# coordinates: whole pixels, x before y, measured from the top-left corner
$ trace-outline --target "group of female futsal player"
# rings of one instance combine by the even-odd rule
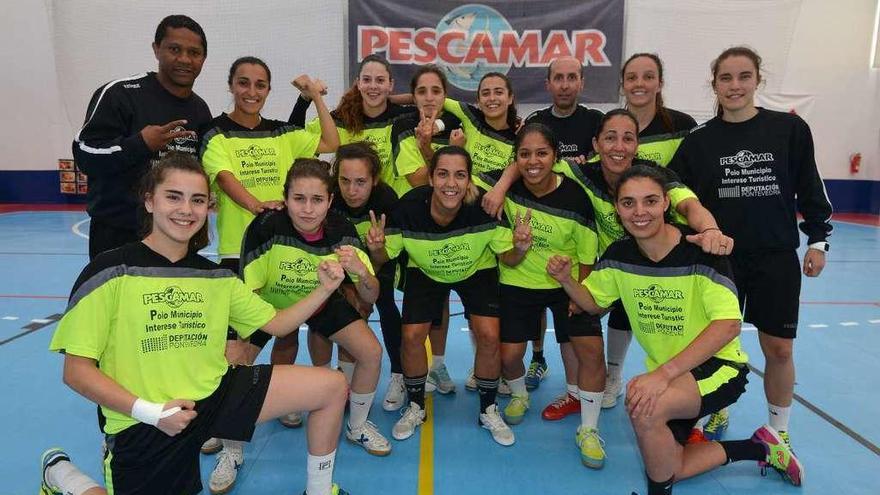
[[[718,99],[718,115],[703,126],[662,104],[663,69],[656,54],[636,54],[623,65],[621,85],[627,108],[605,113],[593,138],[593,159],[568,162],[559,158],[555,134],[543,124],[519,124],[510,79],[497,72],[482,77],[475,105],[448,99],[444,71],[431,64],[418,69],[410,84],[411,95],[393,97],[414,107],[391,103],[393,80],[389,63],[372,55],[359,64],[356,81],[333,112],[323,103],[324,83],[303,75],[293,82],[303,93],[287,123],[263,118],[260,113],[271,90],[271,72],[262,60],[249,56],[234,61],[227,78],[235,109],[216,118],[202,145],[201,160],[172,153],[150,172],[143,186],[144,240],[100,255],[81,272],[50,349],[65,352],[64,382],[97,404],[106,438],[105,481],[109,493],[196,493],[201,490],[198,453],[221,451],[209,484],[212,494],[230,491],[256,422],[277,418],[289,428],[308,423],[307,495],[345,494],[331,479],[347,399],[345,438],[374,455],[389,455],[392,444],[369,418],[379,379],[382,348],[365,320],[376,303],[392,376],[383,409],[404,409],[390,435],[407,440],[424,421],[426,384],[442,393],[454,390],[445,367],[429,369],[425,340],[442,337],[450,290],[460,295],[475,343],[474,382],[479,394],[478,422],[502,446],[516,442],[511,426],[525,421],[530,405],[523,360],[526,342],[540,337],[543,314],[552,311],[557,341],[571,349],[566,364],[567,391],[554,407],[579,407],[581,422],[575,436],[582,463],[599,469],[606,460],[597,422],[602,405],[617,402],[621,364],[632,333],[646,352],[646,371],[626,384],[625,402],[645,465],[649,495],[671,493],[673,483],[735,460],[755,460],[799,486],[804,472],[786,436],[794,373],[790,349],[796,326],[798,281],[796,210],[811,244],[802,268],[809,277],[822,271],[830,211],[815,164],[809,128],[799,117],[755,107],[754,96],[761,79],[761,59],[749,48],[726,49],[712,64],[712,84]],[[748,359],[738,340],[743,309],[758,328],[767,363],[765,388],[773,419],[747,440],[719,441],[727,410],[745,390]],[[56,448],[44,454],[42,493],[105,493]],[[196,254],[206,244],[208,203],[212,190],[217,196],[220,266]],[[295,366],[299,327],[306,323],[313,367]],[[700,419],[709,416],[713,442],[688,437]],[[607,370],[599,316],[610,309],[610,343]],[[252,365],[260,349],[275,335],[270,365]],[[502,376],[512,397],[502,410],[495,402]],[[339,346],[341,374],[328,369],[333,342]],[[748,171],[755,164],[763,169],[761,188],[751,187]],[[314,102],[319,118],[305,125],[308,102]],[[332,166],[313,157],[323,152],[336,152]],[[402,311],[394,303],[394,286],[403,288]]]

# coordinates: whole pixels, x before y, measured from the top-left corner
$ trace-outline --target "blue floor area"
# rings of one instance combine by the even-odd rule
[[[792,442],[806,469],[805,485],[799,489],[788,485],[773,472],[762,478],[755,464],[744,461],[677,484],[675,494],[876,494],[880,485],[880,456],[831,423],[835,420],[870,445],[880,445],[880,396],[873,394],[880,344],[880,228],[836,222],[829,263],[819,279],[804,279],[799,334],[794,350],[798,370],[796,394],[833,421],[796,402],[791,423]],[[464,379],[473,359],[465,320],[455,316],[450,323],[447,363],[459,390],[454,395],[433,397],[433,492],[418,489],[420,434],[404,442],[393,441],[392,455],[376,459],[343,440],[337,456],[336,480],[353,494],[418,494],[471,495],[491,493],[530,494],[645,494],[643,467],[623,405],[603,411],[599,424],[609,459],[601,472],[582,467],[574,440],[577,416],[552,423],[541,420],[539,411],[563,390],[563,372],[553,334],[548,334],[546,353],[552,373],[531,397],[532,408],[523,423],[514,427],[516,445],[504,448],[494,443],[488,432],[476,426],[478,396],[464,390]],[[94,406],[61,383],[61,357],[46,350],[55,326],[48,318],[64,311],[67,293],[87,258],[87,240],[76,233],[88,231],[84,213],[23,212],[0,214],[0,361],[3,365],[0,387],[6,398],[0,412],[0,481],[0,494],[34,494],[39,486],[39,454],[50,446],[63,446],[83,470],[100,481],[100,440]],[[234,494],[301,494],[305,483],[305,429],[289,430],[274,422],[259,426],[252,442],[245,449],[245,459]],[[728,438],[746,438],[767,419],[761,379],[753,372],[747,391],[732,409]],[[399,414],[382,411],[381,400],[389,377],[384,372],[371,418],[388,437]],[[746,327],[741,338],[755,368],[764,369],[756,332]],[[625,373],[628,378],[643,371],[643,354],[636,343],[627,358]],[[206,487],[213,457],[202,456],[202,476]],[[303,334],[299,362],[307,361]],[[462,308],[454,302],[453,314]]]

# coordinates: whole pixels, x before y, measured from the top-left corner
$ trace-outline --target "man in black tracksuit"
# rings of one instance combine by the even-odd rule
[[[79,167],[88,177],[88,212],[91,218],[89,233],[89,252],[91,260],[99,253],[139,239],[138,190],[140,182],[151,166],[169,152],[183,152],[198,155],[199,131],[210,123],[211,115],[207,104],[191,89],[200,72],[207,53],[207,44],[204,32],[200,25],[185,15],[171,15],[162,20],[157,29],[152,47],[158,62],[158,70],[109,82],[96,90],[89,104],[84,125],[73,141],[73,155]]]

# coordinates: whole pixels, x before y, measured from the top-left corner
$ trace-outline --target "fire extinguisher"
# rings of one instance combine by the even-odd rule
[[[850,162],[850,173],[855,174],[859,173],[860,169],[861,162],[862,156],[859,152],[851,154],[849,162]]]

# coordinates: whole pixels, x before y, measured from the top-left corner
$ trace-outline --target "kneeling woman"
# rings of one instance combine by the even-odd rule
[[[235,274],[196,254],[207,243],[208,179],[197,160],[188,155],[172,154],[164,158],[145,178],[144,197],[146,234],[143,240],[101,254],[83,270],[72,290],[68,306],[49,348],[64,353],[64,381],[77,392],[100,405],[107,448],[103,469],[107,486],[115,493],[200,493],[199,448],[211,436],[249,441],[256,424],[295,411],[310,411],[307,494],[343,493],[330,482],[347,389],[342,376],[329,370],[290,366],[241,366],[229,369],[224,355],[228,325],[246,339],[258,328],[280,337],[294,331],[334,293],[345,276],[339,262],[329,259],[315,265],[317,284],[296,304],[278,311],[250,291]],[[42,493],[105,493],[74,467],[63,452],[56,449],[44,454]]]
[[[375,303],[379,293],[379,285],[353,224],[339,213],[330,210],[333,186],[328,164],[316,159],[298,159],[287,173],[284,189],[286,210],[265,212],[256,218],[246,230],[242,251],[242,274],[245,284],[277,308],[289,307],[308,295],[318,283],[314,269],[326,260],[338,261],[345,271],[349,282],[354,284],[359,298],[369,304]],[[336,293],[306,321],[310,330],[340,345],[357,361],[351,381],[350,412],[346,438],[372,454],[383,456],[390,453],[390,444],[367,418],[375,395],[381,364],[382,348],[361,315],[341,293]],[[276,342],[276,348],[295,345],[295,333]]]
[[[487,215],[475,201],[478,192],[471,181],[472,163],[469,154],[462,148],[448,145],[434,153],[429,169],[430,185],[413,189],[402,198],[390,216],[386,238],[384,215],[377,221],[373,214],[373,223],[367,236],[367,243],[375,264],[380,265],[406,251],[409,257],[402,312],[403,328],[402,360],[405,383],[409,397],[409,406],[392,430],[397,440],[408,439],[425,419],[424,397],[428,368],[424,344],[432,321],[438,318],[451,289],[457,291],[470,318],[470,326],[477,344],[475,373],[480,393],[479,423],[502,445],[514,444],[514,435],[501,417],[495,402],[500,372],[499,288],[496,254],[503,263],[512,266],[520,263],[531,242],[530,226],[524,222],[518,222],[513,233],[505,220],[499,221]]]
[[[630,237],[611,244],[582,286],[570,277],[571,261],[563,256],[554,256],[548,264],[547,271],[561,283],[574,302],[589,312],[600,313],[618,300],[622,302],[636,338],[647,354],[646,364],[649,371],[632,379],[627,385],[626,404],[647,471],[649,495],[670,494],[674,481],[696,475],[732,461],[755,460],[763,466],[771,466],[795,485],[801,484],[803,468],[789,447],[770,426],[761,426],[749,440],[698,443],[685,445],[689,432],[698,419],[734,403],[745,390],[748,357],[741,348],[739,337],[741,317],[730,265],[726,258],[704,253],[699,247],[685,240],[691,229],[666,223],[665,217],[669,204],[664,174],[645,165],[635,165],[621,175],[615,190],[616,209]]]

